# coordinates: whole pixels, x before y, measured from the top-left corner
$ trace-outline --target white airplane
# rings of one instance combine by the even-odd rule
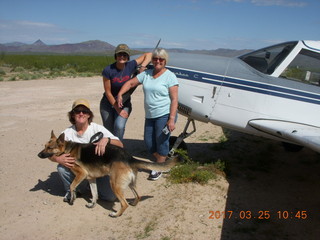
[[[212,123],[227,128],[284,142],[288,146],[298,146],[310,148],[320,153],[320,41],[293,41],[279,44],[248,53],[239,57],[229,58],[206,55],[182,54],[170,54],[168,69],[175,73],[179,81],[179,113],[188,117],[185,128],[173,146],[171,154],[182,141],[196,131],[194,120]],[[193,126],[193,130],[188,134],[190,122]]]

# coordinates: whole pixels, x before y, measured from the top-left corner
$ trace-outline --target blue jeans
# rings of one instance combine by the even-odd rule
[[[110,201],[115,201],[116,197],[113,192],[111,187],[110,184],[109,176],[105,176],[96,179],[97,186],[99,199]],[[75,176],[71,171],[70,169],[60,164],[58,164],[57,168],[59,175],[62,180],[66,193],[70,193],[70,186],[75,177]],[[77,190],[83,192],[87,190],[88,183],[87,181],[83,181],[77,188]]]
[[[169,152],[169,140],[171,133],[167,134],[167,135],[162,132],[162,129],[165,127],[169,117],[169,113],[165,115],[157,118],[154,118],[150,119],[146,118],[145,121],[144,140],[148,150],[151,154],[156,153],[157,153],[162,156],[167,156]]]
[[[120,141],[123,141],[123,138],[125,130],[125,126],[128,119],[129,118],[125,118],[121,117],[109,102],[104,93],[103,96],[100,102],[100,112],[103,124],[103,126],[120,139]],[[123,109],[130,114],[132,110],[132,106],[130,100],[128,100],[124,105]]]

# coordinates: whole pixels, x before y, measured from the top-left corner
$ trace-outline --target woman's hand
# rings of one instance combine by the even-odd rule
[[[135,87],[139,85],[140,84],[137,78],[138,77],[135,77],[131,79],[124,84],[121,88],[117,96],[117,100],[116,104],[118,105],[118,108],[122,109],[123,107],[123,100],[122,95],[129,91],[130,89]]]
[[[175,124],[174,120],[169,120],[167,123],[168,128],[170,132],[174,131],[175,129]]]
[[[146,70],[147,70],[147,67],[145,66],[141,66],[138,70],[139,73],[141,73]]]
[[[117,112],[120,116],[124,118],[128,118],[129,117],[129,113],[123,109],[118,106],[117,101],[114,105],[114,107]]]
[[[120,96],[120,93],[117,97],[117,102],[116,103],[119,109],[122,109],[123,105],[122,93]]]

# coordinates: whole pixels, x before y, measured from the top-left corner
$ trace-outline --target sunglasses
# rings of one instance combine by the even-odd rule
[[[127,57],[128,58],[129,57],[127,53],[121,52],[119,53],[117,53],[116,56],[119,57]]]
[[[164,60],[166,59],[162,58],[153,57],[152,59],[153,61],[157,61],[161,62],[166,61]]]
[[[88,114],[91,112],[89,110],[83,109],[75,109],[74,108],[73,113],[78,114],[80,114],[82,112],[84,114]]]

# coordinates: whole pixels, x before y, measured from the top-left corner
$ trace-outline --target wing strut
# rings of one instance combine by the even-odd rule
[[[196,128],[194,119],[188,118],[187,122],[183,131],[177,138],[173,146],[169,152],[169,156],[173,156],[175,151],[184,139],[188,137],[194,133],[195,131],[196,133]],[[192,123],[193,129],[192,131],[188,133],[187,131],[189,127],[190,123]]]

